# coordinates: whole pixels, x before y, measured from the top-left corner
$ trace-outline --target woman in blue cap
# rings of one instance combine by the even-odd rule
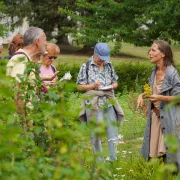
[[[103,155],[99,155],[102,151],[101,141],[100,136],[96,131],[96,127],[101,124],[105,124],[106,129],[108,138],[108,147],[110,156],[109,160],[112,161],[117,160],[116,152],[118,140],[118,131],[117,120],[121,121],[124,115],[122,110],[120,106],[114,96],[114,90],[118,85],[118,77],[115,72],[114,68],[109,60],[110,58],[110,50],[109,46],[105,43],[96,43],[94,50],[94,54],[89,60],[89,61],[83,64],[80,69],[77,80],[78,88],[81,91],[85,91],[89,98],[84,101],[82,105],[83,108],[80,114],[80,120],[88,123],[92,122],[96,123],[94,127],[91,131],[91,142],[93,147],[93,151],[96,156],[97,154],[97,161],[104,161]],[[113,103],[108,100],[113,99]]]

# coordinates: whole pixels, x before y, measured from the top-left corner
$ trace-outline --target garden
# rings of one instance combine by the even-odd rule
[[[153,159],[148,163],[141,157],[140,152],[146,123],[147,109],[147,102],[142,109],[136,110],[136,101],[139,93],[143,92],[143,86],[148,80],[152,67],[148,61],[147,54],[148,47],[142,48],[124,43],[121,56],[112,56],[111,60],[119,77],[118,81],[119,85],[116,91],[116,96],[125,113],[125,117],[119,126],[118,160],[114,162],[108,161],[107,138],[105,135],[105,123],[93,123],[89,125],[80,122],[78,118],[82,97],[82,93],[78,92],[76,88],[76,80],[80,65],[88,60],[89,55],[80,55],[75,53],[70,55],[62,52],[54,63],[59,71],[59,80],[66,72],[70,71],[72,76],[71,81],[66,81],[58,82],[57,85],[52,87],[47,94],[42,94],[41,89],[42,84],[38,77],[35,81],[35,86],[27,82],[27,76],[33,70],[35,65],[29,62],[26,72],[21,78],[22,84],[21,89],[22,97],[26,104],[31,103],[34,107],[26,106],[25,111],[26,120],[24,122],[21,116],[17,114],[17,110],[14,100],[14,94],[17,90],[13,80],[5,75],[7,59],[0,61],[0,122],[0,179],[5,180],[18,180],[22,179],[31,180],[49,179],[78,180],[111,180],[115,179],[128,180],[176,180],[180,179],[180,175],[174,173],[176,169],[175,164],[164,164],[161,159]],[[96,133],[103,138],[103,156],[107,159],[105,163],[96,162],[95,156],[92,152],[89,135],[91,128]],[[175,60],[178,68],[179,47],[174,45]],[[176,144],[171,138],[172,146]]]

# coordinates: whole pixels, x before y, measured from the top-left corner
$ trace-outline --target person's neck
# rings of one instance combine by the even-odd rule
[[[48,69],[50,66],[49,64],[49,66],[44,64],[42,64],[44,67]]]
[[[37,52],[36,47],[35,47],[31,45],[27,46],[26,46],[22,49],[31,57],[29,58],[34,59],[32,58],[40,52]]]
[[[161,63],[157,64],[157,70],[163,72],[165,72],[167,67],[163,64],[165,63]]]

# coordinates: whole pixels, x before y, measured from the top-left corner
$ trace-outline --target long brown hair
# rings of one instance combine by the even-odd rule
[[[167,42],[163,40],[155,40],[153,43],[157,44],[159,49],[163,54],[164,52],[165,57],[164,58],[164,65],[167,66],[171,65],[175,66],[173,58],[173,55],[172,50],[168,42]]]

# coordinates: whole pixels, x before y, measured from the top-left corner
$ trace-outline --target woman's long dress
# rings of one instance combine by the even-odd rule
[[[159,117],[158,113],[156,113],[152,110],[151,128],[150,143],[150,148],[149,157],[160,157],[166,154],[166,150],[165,145],[163,140],[163,136],[161,126],[161,121]],[[153,88],[153,94],[160,94],[163,81],[163,78],[157,81],[156,80],[156,76],[154,81]],[[154,107],[156,107],[159,112],[160,102],[161,101],[158,101],[154,103]]]

